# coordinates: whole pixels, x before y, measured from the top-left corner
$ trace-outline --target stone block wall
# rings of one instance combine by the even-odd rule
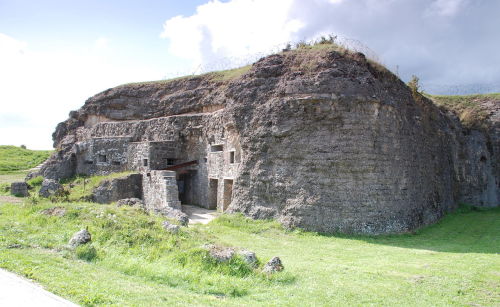
[[[181,209],[181,204],[178,195],[178,188],[176,178],[176,173],[173,171],[165,171],[151,170],[151,171],[144,173],[142,178],[143,194],[143,200],[147,208],[154,211],[160,211],[166,208]]]
[[[142,174],[131,174],[124,177],[107,180],[103,182],[96,188],[94,190],[92,195],[93,201],[104,204],[109,203],[116,201],[127,198],[137,198],[141,199],[143,197],[142,178]]]
[[[76,174],[93,175],[103,175],[115,172],[120,172],[128,170],[128,145],[130,141],[130,137],[108,137],[104,138],[94,138],[87,141],[75,144],[76,166]]]
[[[11,194],[17,196],[25,197],[29,195],[28,190],[28,186],[26,182],[13,182],[11,185],[10,190]]]

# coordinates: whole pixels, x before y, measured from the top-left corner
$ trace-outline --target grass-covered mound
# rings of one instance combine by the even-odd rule
[[[485,121],[489,115],[488,109],[485,105],[485,103],[491,102],[495,104],[500,104],[500,93],[494,93],[490,94],[482,94],[457,96],[443,95],[442,96],[436,95],[427,95],[436,105],[443,107],[456,113],[459,118],[464,125],[469,128],[485,128],[486,123]]]
[[[500,209],[481,211],[465,208],[446,217],[436,225],[421,230],[414,234],[373,237],[328,235],[298,231],[286,231],[275,221],[255,221],[239,215],[223,215],[207,225],[197,225],[182,229],[177,236],[162,229],[162,217],[144,213],[140,209],[88,203],[55,203],[42,199],[26,199],[25,204],[0,204],[0,267],[23,275],[44,285],[47,289],[82,305],[187,306],[259,306],[264,305],[287,306],[378,305],[408,306],[493,305],[498,301],[498,287],[500,283]],[[214,261],[203,246],[207,244],[240,247],[254,251],[260,259],[260,267],[253,268],[237,257],[225,263]],[[72,233],[87,226],[92,235],[92,242],[73,250],[65,247]],[[283,260],[285,271],[271,276],[261,273],[262,264],[275,255]]]
[[[0,174],[22,170],[26,170],[34,167],[38,165],[47,159],[51,153],[51,151],[45,150],[31,150],[19,147],[7,145],[0,145]]]
[[[202,247],[206,244],[221,244],[215,236],[195,228],[182,228],[179,234],[172,234],[162,228],[163,217],[148,214],[136,208],[88,203],[52,203],[47,200],[27,200],[24,205],[0,204],[0,267],[6,268],[46,285],[48,289],[84,305],[114,304],[121,305],[160,305],[169,302],[203,301],[208,302],[217,298],[233,298],[245,296],[256,288],[260,290],[286,284],[294,280],[289,273],[281,273],[269,276],[261,272],[263,262],[257,267],[250,266],[238,255],[226,262],[219,262],[210,256],[208,250]],[[73,233],[86,226],[92,235],[92,242],[74,250],[67,248],[68,241]]]

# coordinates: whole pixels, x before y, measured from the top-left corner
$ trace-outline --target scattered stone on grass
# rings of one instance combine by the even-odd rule
[[[155,212],[163,215],[169,218],[173,219],[177,221],[183,226],[187,226],[189,222],[189,218],[188,218],[187,214],[186,214],[180,210],[171,208],[161,208],[163,209],[159,209],[155,210]]]
[[[163,224],[162,223],[164,229],[173,234],[177,234],[179,232],[180,228],[180,226],[173,224],[167,221],[164,221]]]
[[[23,182],[12,182],[10,190],[12,195],[23,197],[27,197],[29,195],[28,190],[28,186],[26,182],[22,181]]]
[[[85,244],[91,241],[91,235],[88,231],[87,229],[82,229],[74,234],[72,237],[69,242],[69,246],[73,248],[76,248],[77,246]]]
[[[254,266],[257,264],[257,258],[255,253],[251,251],[246,250],[242,250],[240,251],[239,252],[240,256],[242,257],[247,264]]]
[[[273,257],[265,266],[263,270],[263,272],[268,273],[273,273],[281,271],[285,268],[284,267],[279,257]]]
[[[62,189],[62,185],[60,184],[56,181],[52,179],[44,179],[42,183],[42,185],[39,192],[39,196],[44,197],[49,197],[55,194],[60,190]]]
[[[121,199],[117,201],[116,206],[117,204],[117,207],[125,206],[136,207],[144,210],[146,209],[144,204],[142,200],[138,198],[124,198],[126,199]]]
[[[66,209],[63,207],[58,206],[46,209],[45,209],[40,212],[41,213],[45,215],[54,216],[64,216],[66,212]]]
[[[209,255],[213,258],[219,262],[226,262],[230,260],[235,254],[235,249],[233,248],[220,246],[212,244],[210,244],[203,246],[209,251]]]

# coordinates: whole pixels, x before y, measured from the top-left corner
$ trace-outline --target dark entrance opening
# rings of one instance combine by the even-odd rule
[[[179,199],[182,204],[192,204],[195,200],[194,190],[195,182],[196,171],[192,170],[187,170],[189,171],[184,171],[178,172],[177,181],[178,188],[179,192]]]
[[[209,196],[208,209],[217,209],[217,203],[218,185],[218,180],[216,179],[209,179]]]
[[[223,205],[223,211],[226,211],[230,204],[232,200],[233,180],[231,179],[224,179],[224,186]]]

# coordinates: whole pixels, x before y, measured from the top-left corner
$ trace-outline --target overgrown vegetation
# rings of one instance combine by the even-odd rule
[[[485,120],[489,115],[482,105],[484,103],[490,101],[500,104],[500,93],[494,93],[490,94],[467,95],[459,96],[450,96],[426,95],[438,105],[456,113],[465,126],[471,128],[485,128],[486,123]]]
[[[14,146],[6,145],[0,145],[0,174],[3,174],[16,171],[22,170],[26,170],[34,167],[38,165],[47,159],[51,153],[51,151],[43,150],[31,150],[24,148]]]
[[[61,182],[63,185],[64,191],[66,191],[67,201],[82,201],[89,200],[93,190],[98,186],[105,180],[111,180],[111,179],[123,177],[132,173],[134,173],[129,171],[123,172],[113,173],[109,175],[101,176],[78,176],[68,179],[66,179]]]
[[[144,212],[137,208],[79,202],[53,204],[47,199],[39,199],[35,202],[28,200],[23,204],[0,204],[0,266],[39,282],[49,290],[85,306],[110,305],[210,305],[224,306],[247,305],[433,305],[493,305],[498,299],[500,237],[500,209],[479,210],[463,205],[460,210],[444,218],[440,223],[418,231],[414,234],[373,237],[366,236],[326,235],[302,231],[286,231],[275,221],[255,221],[240,215],[223,215],[209,224],[184,227],[177,236],[164,230],[161,225],[164,218]],[[255,251],[260,259],[260,266],[254,269],[238,257],[223,263],[215,261],[202,246],[207,244],[238,247]],[[74,249],[68,249],[67,243],[73,233],[85,227],[92,233],[92,242]],[[285,271],[274,275],[261,274],[262,264],[274,256],[280,256],[284,263]],[[98,178],[88,178],[88,182],[98,182]],[[66,186],[83,179],[77,178]],[[64,215],[50,214],[63,211]],[[59,210],[46,210],[55,207]]]

